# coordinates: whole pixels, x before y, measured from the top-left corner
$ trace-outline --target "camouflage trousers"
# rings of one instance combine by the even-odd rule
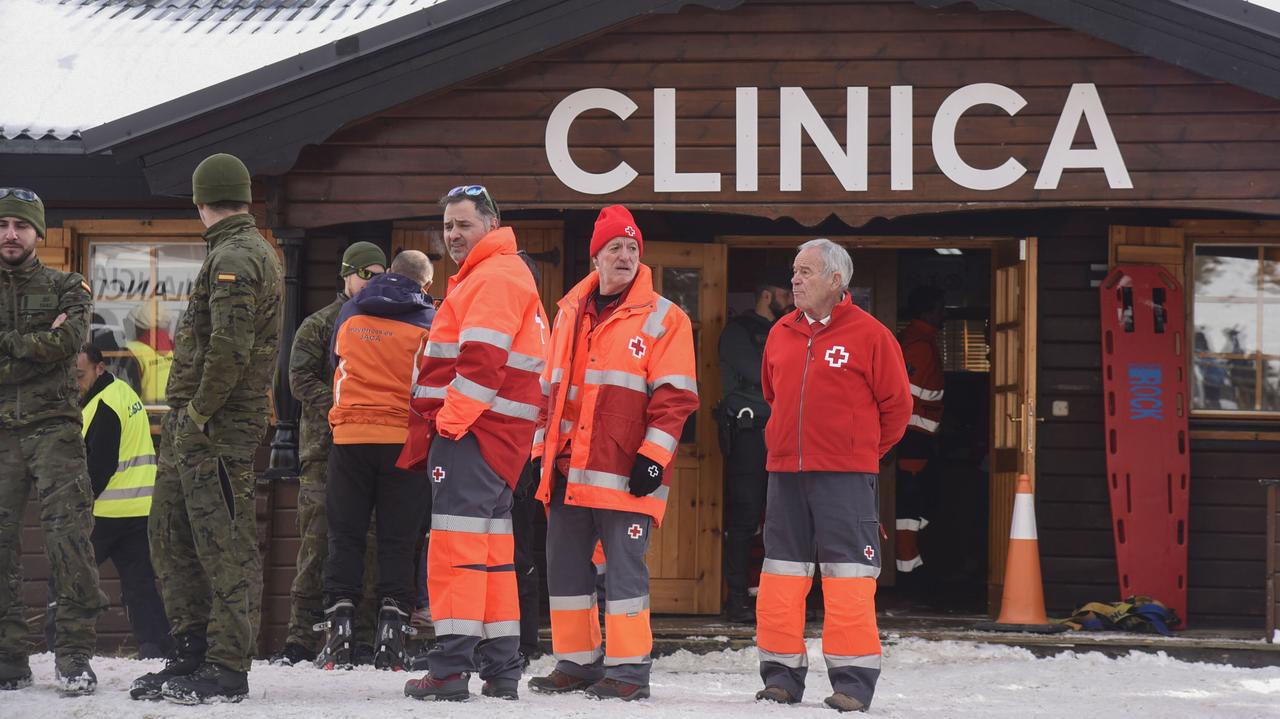
[[[318,651],[323,643],[323,633],[314,631],[313,626],[324,618],[323,568],[328,555],[328,525],[326,513],[327,460],[302,462],[297,512],[298,528],[301,539],[296,562],[297,573],[291,586],[291,615],[286,642],[302,646],[312,651]],[[366,544],[363,601],[358,604],[355,620],[355,639],[358,644],[373,644],[378,612],[376,545],[376,535],[371,527]]]
[[[149,527],[152,556],[172,634],[205,633],[208,644],[206,660],[236,671],[248,671],[260,620],[262,576],[255,521],[255,480],[251,460],[266,427],[265,413],[252,415],[224,409],[212,417],[203,433],[181,407],[168,412],[163,421],[155,489]]]
[[[96,618],[110,603],[99,585],[99,577],[90,538],[93,526],[91,489],[86,466],[85,451],[77,423],[61,418],[42,421],[20,428],[0,428],[0,569],[4,576],[0,583],[0,662],[23,664],[30,650],[22,589],[21,542],[23,516],[32,485],[38,497],[45,550],[57,591],[58,612],[55,627],[55,652],[58,657],[74,654],[93,655],[96,643]]]

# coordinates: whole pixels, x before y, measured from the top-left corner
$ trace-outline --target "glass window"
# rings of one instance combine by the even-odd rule
[[[151,407],[165,407],[164,395],[173,353],[173,338],[180,315],[184,310],[207,249],[203,243],[149,242],[113,243],[90,241],[88,281],[93,288],[95,304],[91,328],[91,341],[102,350],[111,372],[135,388],[145,404]]]
[[[1218,245],[1197,245],[1194,252],[1193,351],[1192,385],[1194,409],[1249,412],[1280,412],[1280,246]]]

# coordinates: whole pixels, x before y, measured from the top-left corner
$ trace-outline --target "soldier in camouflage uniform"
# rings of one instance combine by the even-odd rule
[[[370,278],[386,270],[385,254],[378,246],[368,242],[355,242],[344,252],[340,274],[344,282],[344,289],[333,303],[306,318],[298,328],[290,356],[289,388],[302,405],[300,446],[301,473],[298,501],[298,527],[301,538],[296,564],[297,573],[291,587],[291,614],[286,643],[282,651],[271,659],[272,664],[291,665],[314,660],[322,638],[313,628],[324,616],[322,572],[328,553],[328,528],[325,510],[326,478],[329,452],[333,442],[328,414],[333,402],[333,367],[330,360],[335,321],[343,304],[362,289]],[[371,530],[367,544],[365,567],[364,592],[369,601],[361,603],[355,626],[356,644],[365,648],[369,661],[373,653],[373,636],[378,608],[376,592],[376,539]]]
[[[0,690],[19,689],[31,683],[22,590],[21,539],[23,513],[33,485],[37,493],[46,552],[57,591],[59,610],[55,625],[55,670],[62,693],[89,694],[96,688],[96,678],[88,662],[96,643],[95,621],[109,602],[101,590],[90,537],[92,529],[92,494],[88,477],[74,369],[76,353],[87,334],[92,308],[90,287],[79,274],[62,272],[43,266],[34,249],[45,233],[44,205],[34,192],[20,188],[0,188],[0,573]]]
[[[205,227],[208,250],[178,328],[166,395],[170,408],[162,423],[157,477],[149,526],[152,554],[177,651],[163,670],[136,679],[130,693],[134,698],[165,698],[183,704],[210,700],[240,701],[248,692],[247,676],[260,616],[262,573],[256,538],[253,456],[263,437],[269,416],[268,396],[278,353],[282,276],[278,255],[258,231],[250,213],[250,175],[240,159],[219,153],[202,161],[193,174],[193,198]]]

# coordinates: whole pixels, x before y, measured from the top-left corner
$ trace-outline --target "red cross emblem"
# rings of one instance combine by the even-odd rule
[[[836,345],[829,348],[825,354],[825,359],[831,367],[838,368],[846,364],[850,356],[843,346]]]
[[[446,471],[440,466],[436,466],[432,471],[431,476],[434,482],[439,483],[444,479],[446,475]]]
[[[864,554],[868,560],[872,560],[875,555],[875,551],[871,545],[867,545],[864,549]]]
[[[636,231],[634,227],[630,225],[626,225],[624,229],[624,233],[629,237],[636,237]]]
[[[632,524],[627,531],[628,535],[633,539],[639,539],[643,534],[643,530],[641,526],[637,524]]]
[[[647,348],[642,337],[636,336],[630,340],[628,346],[634,356],[638,359],[643,358],[647,350]]]

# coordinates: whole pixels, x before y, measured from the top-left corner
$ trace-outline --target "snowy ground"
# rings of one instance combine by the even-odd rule
[[[402,697],[405,674],[372,671],[323,672],[310,668],[277,668],[258,663],[250,674],[251,697],[241,704],[191,708],[166,702],[131,702],[126,691],[131,679],[159,663],[100,658],[93,661],[101,682],[97,695],[90,698],[60,698],[52,687],[52,656],[43,653],[31,659],[37,683],[32,688],[0,697],[0,713],[5,719],[215,717],[243,719],[316,719],[323,717],[378,719],[389,717],[567,719],[623,716],[665,718],[834,717],[820,702],[830,692],[816,641],[810,646],[811,664],[808,693],[801,708],[758,705],[751,698],[759,686],[754,649],[699,655],[682,652],[656,660],[652,681],[653,699],[636,704],[590,702],[580,695],[561,697],[534,696],[522,685],[519,703],[477,697],[465,704],[423,703]],[[1114,660],[1097,653],[1065,654],[1039,660],[1024,649],[972,643],[905,639],[885,646],[885,663],[872,714],[883,717],[1101,719],[1154,717],[1177,719],[1280,717],[1280,668],[1248,669],[1177,661],[1162,655],[1139,654]],[[545,657],[532,665],[532,673],[546,673],[553,662]],[[480,681],[472,677],[472,691],[478,694]]]

